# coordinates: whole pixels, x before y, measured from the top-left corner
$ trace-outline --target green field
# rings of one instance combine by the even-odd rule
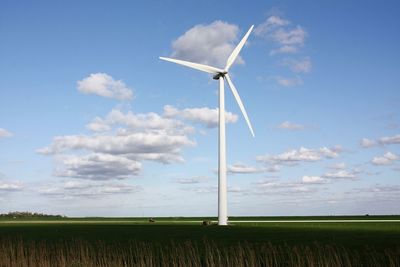
[[[101,240],[107,242],[125,242],[131,240],[163,242],[192,240],[196,242],[206,239],[225,244],[240,242],[269,242],[275,244],[293,244],[297,245],[310,244],[317,242],[325,244],[333,244],[357,248],[367,245],[379,249],[398,246],[400,242],[400,223],[380,222],[348,223],[237,223],[231,226],[223,227],[213,226],[204,226],[194,223],[175,222],[145,223],[124,220],[120,222],[114,221],[106,222],[80,221],[82,222],[60,221],[56,223],[42,222],[34,222],[26,223],[22,222],[4,223],[0,224],[0,237],[16,237],[26,240],[56,240],[79,239],[90,241]]]
[[[155,218],[155,223],[150,223],[143,218],[74,218],[51,220],[0,220],[0,261],[2,248],[4,257],[6,249],[11,251],[10,244],[22,247],[30,247],[27,252],[39,244],[45,250],[51,248],[52,251],[65,245],[69,247],[78,242],[80,246],[90,247],[95,255],[98,247],[109,251],[114,249],[123,250],[135,243],[135,247],[152,247],[151,251],[159,249],[170,249],[177,247],[184,251],[188,247],[196,250],[200,261],[210,243],[223,253],[233,253],[236,257],[234,248],[248,252],[253,250],[266,255],[271,251],[276,250],[275,257],[288,253],[294,249],[300,255],[310,253],[315,257],[319,257],[331,248],[333,253],[351,255],[358,255],[357,261],[363,262],[364,265],[372,261],[362,255],[373,256],[380,260],[374,263],[375,266],[386,266],[390,261],[400,265],[400,222],[294,222],[298,220],[358,220],[362,219],[371,220],[399,220],[400,216],[355,216],[335,217],[328,216],[324,217],[234,217],[230,219],[231,225],[223,227],[219,227],[215,225],[205,226],[200,225],[202,220],[212,220],[216,218]],[[120,258],[129,257],[137,259],[127,252]],[[263,220],[274,221],[293,221],[291,222],[259,222]],[[392,260],[389,261],[384,259],[388,254]],[[258,222],[239,223],[250,220]],[[291,266],[287,264],[278,266]]]

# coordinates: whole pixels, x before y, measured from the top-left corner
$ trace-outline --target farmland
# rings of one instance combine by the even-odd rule
[[[161,262],[171,266],[200,266],[218,264],[235,266],[250,266],[243,261],[252,259],[255,265],[265,264],[271,260],[270,266],[292,266],[329,261],[332,266],[339,264],[357,266],[357,263],[400,266],[400,224],[398,216],[351,216],[337,217],[327,216],[325,217],[231,217],[231,226],[221,227],[215,225],[201,226],[202,220],[215,220],[215,218],[154,218],[155,223],[149,223],[146,218],[69,218],[0,220],[0,266],[8,266],[5,262],[16,262],[18,251],[26,257],[25,266],[31,254],[31,262],[40,255],[42,260],[50,258],[54,266],[156,266]],[[219,253],[217,258],[211,253]],[[97,261],[103,259],[103,265]],[[194,260],[189,262],[187,256]],[[119,255],[118,259],[111,255]],[[307,259],[311,262],[301,262]],[[45,261],[39,264],[45,266]],[[33,263],[30,266],[40,266]]]

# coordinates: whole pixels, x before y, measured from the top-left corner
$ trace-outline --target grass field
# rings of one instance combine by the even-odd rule
[[[159,266],[156,262],[171,266],[211,266],[215,265],[234,266],[301,266],[308,266],[312,263],[318,266],[400,266],[400,221],[378,222],[374,220],[400,220],[399,216],[356,216],[334,217],[230,217],[231,225],[226,227],[200,225],[202,220],[212,220],[216,218],[155,218],[155,223],[150,223],[142,218],[73,218],[53,220],[0,220],[0,266],[8,266],[18,258],[31,256],[32,260],[39,255],[42,260],[47,258],[56,266]],[[363,222],[318,222],[321,220],[362,220],[367,220]],[[246,259],[252,259],[254,264],[245,263]],[[106,253],[120,255],[116,259]],[[32,264],[28,266],[45,266],[44,261],[39,265]],[[317,222],[295,222],[300,220],[317,221]],[[188,262],[187,255],[196,260]],[[103,265],[97,261],[105,257]],[[139,260],[146,254],[146,259]],[[255,221],[243,223],[238,221]],[[235,262],[227,262],[232,258]],[[151,258],[155,262],[147,262]],[[217,251],[218,255],[211,256]],[[273,221],[268,223],[260,221]],[[283,223],[277,221],[288,221]],[[54,264],[56,260],[59,264]]]

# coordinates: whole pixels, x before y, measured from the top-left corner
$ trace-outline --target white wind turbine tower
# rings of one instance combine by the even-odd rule
[[[213,74],[213,79],[219,80],[219,168],[218,173],[219,173],[218,196],[218,225],[227,225],[228,220],[227,213],[227,186],[226,149],[225,122],[224,78],[226,80],[236,100],[247,123],[253,137],[254,137],[254,133],[246,111],[239,95],[229,76],[228,72],[241,50],[249,36],[254,26],[253,24],[231,54],[227,60],[225,68],[221,69],[214,67],[196,63],[180,60],[162,57],[160,59],[189,67],[205,72]]]

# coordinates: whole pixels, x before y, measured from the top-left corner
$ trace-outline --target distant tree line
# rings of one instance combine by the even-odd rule
[[[13,212],[10,212],[6,214],[0,214],[0,218],[64,218],[67,216],[61,215],[53,215],[41,213],[31,212],[26,212],[28,211],[22,212],[17,211]]]

